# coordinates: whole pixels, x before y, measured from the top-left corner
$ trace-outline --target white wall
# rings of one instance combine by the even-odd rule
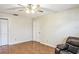
[[[9,44],[13,44],[17,43],[24,42],[32,40],[32,19],[27,17],[21,16],[15,16],[3,14],[1,14],[0,17],[7,18],[8,18],[9,30]]]
[[[63,11],[57,13],[53,13],[49,15],[43,16],[42,16],[35,18],[35,20],[39,20],[40,24],[40,39],[39,40],[35,39],[38,41],[46,44],[51,46],[56,47],[57,43],[58,44],[64,43],[68,36],[74,36],[79,37],[79,8],[74,8],[76,9],[72,9]]]

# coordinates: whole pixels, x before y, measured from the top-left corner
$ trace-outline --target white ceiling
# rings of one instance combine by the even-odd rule
[[[36,17],[42,15],[43,15],[53,12],[58,12],[63,11],[68,9],[73,8],[79,7],[79,5],[77,4],[42,4],[40,5],[42,9],[43,7],[44,12],[42,13],[28,14],[23,11],[17,11],[19,10],[23,10],[22,6],[20,6],[17,4],[0,4],[0,13],[11,14],[15,14],[13,13],[18,14],[23,16],[27,16]]]
[[[61,11],[72,8],[79,7],[79,5],[77,4],[49,4],[45,5],[41,5],[44,7],[52,10],[53,11]]]

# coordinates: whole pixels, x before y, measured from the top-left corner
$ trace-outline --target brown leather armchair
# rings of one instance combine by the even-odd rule
[[[55,48],[55,53],[58,54],[79,54],[79,38],[77,37],[68,37],[65,44],[61,44],[57,45],[56,50]]]

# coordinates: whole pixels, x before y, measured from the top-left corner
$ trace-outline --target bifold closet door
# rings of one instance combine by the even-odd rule
[[[0,46],[7,45],[8,43],[8,20],[0,19]]]

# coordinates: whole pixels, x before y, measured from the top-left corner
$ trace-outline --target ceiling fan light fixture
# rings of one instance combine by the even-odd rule
[[[30,11],[28,10],[26,10],[26,13],[30,13]]]
[[[34,13],[38,11],[40,6],[41,5],[37,5],[29,4],[26,6],[26,13]]]

